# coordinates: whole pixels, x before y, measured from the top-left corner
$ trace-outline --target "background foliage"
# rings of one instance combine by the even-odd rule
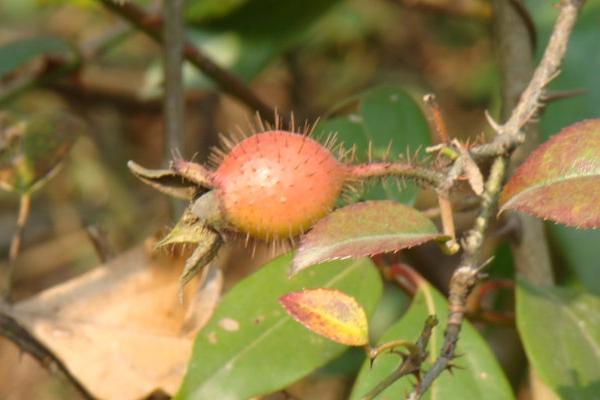
[[[44,163],[69,147],[61,171],[34,194],[22,252],[15,264],[13,297],[21,306],[18,316],[32,321],[28,327],[52,344],[51,336],[75,337],[59,350],[66,360],[75,354],[69,347],[85,329],[70,325],[99,306],[91,299],[80,309],[51,310],[42,305],[49,287],[59,303],[81,300],[75,289],[59,284],[93,269],[112,255],[120,254],[144,241],[151,249],[158,231],[171,224],[171,204],[161,195],[136,182],[126,169],[127,159],[158,168],[163,162],[160,48],[93,0],[3,0],[0,4],[0,108],[12,115],[78,115],[85,123],[71,149],[72,138],[47,143],[48,158],[23,150],[40,176],[27,177],[27,188],[49,172]],[[458,14],[453,1],[318,0],[281,2],[273,0],[187,0],[186,18],[188,38],[217,62],[250,84],[261,96],[284,113],[293,109],[298,119],[319,120],[314,132],[318,138],[335,131],[343,143],[356,146],[356,157],[424,158],[424,148],[433,142],[420,99],[425,92],[436,93],[453,136],[476,142],[478,134],[491,136],[482,111],[498,114],[500,84],[491,37],[492,25],[488,1],[467,1],[466,11]],[[108,326],[134,332],[147,331],[177,343],[192,360],[186,365],[157,350],[151,362],[169,364],[181,375],[188,370],[182,386],[165,379],[167,391],[182,399],[225,388],[220,398],[242,399],[260,395],[272,400],[285,398],[282,389],[296,398],[342,399],[360,397],[399,362],[395,355],[383,355],[370,370],[361,351],[329,342],[292,321],[277,302],[278,295],[309,287],[332,286],[355,296],[369,314],[372,343],[399,337],[415,340],[427,314],[436,313],[443,323],[448,279],[457,262],[430,243],[386,259],[387,264],[410,264],[422,277],[413,298],[391,281],[383,282],[372,263],[366,259],[336,262],[302,272],[298,280],[288,281],[284,275],[291,257],[274,258],[271,249],[259,245],[255,252],[234,240],[217,261],[224,273],[205,282],[214,291],[189,289],[187,307],[178,306],[172,283],[186,249],[175,255],[161,254],[149,261],[143,249],[127,257],[120,255],[107,265],[107,280],[123,283],[117,300],[106,306],[106,315],[119,316],[113,320],[100,317],[85,323],[105,344]],[[518,281],[515,290],[498,290],[484,296],[483,309],[504,315],[516,306],[516,318],[489,321],[476,309],[462,336],[457,364],[463,367],[437,381],[428,398],[532,398],[526,381],[528,361],[544,382],[564,399],[594,399],[599,390],[600,328],[598,309],[600,254],[600,230],[579,230],[548,223],[558,288],[540,288]],[[549,104],[539,119],[544,140],[575,121],[600,116],[600,3],[588,2],[576,27],[561,75],[550,85],[552,90],[585,89],[576,96]],[[228,135],[252,117],[252,111],[221,93],[208,77],[186,64],[186,132],[181,154],[205,162],[219,132]],[[18,351],[8,340],[0,339],[0,398],[76,399],[78,394]],[[436,206],[435,196],[411,184],[390,181],[374,184],[344,200],[393,199],[425,211]],[[540,57],[557,12],[544,0],[525,1],[537,32],[536,57]],[[78,376],[97,391],[110,385],[98,378],[111,357],[125,357],[135,374],[144,370],[143,348],[128,354],[105,354],[92,361],[88,377]],[[485,253],[496,256],[488,271],[492,279],[513,279],[514,265],[504,237],[493,234]],[[0,249],[8,254],[19,198],[3,190],[0,194]],[[155,262],[161,266],[148,274],[144,291],[113,274],[117,271],[134,271]],[[0,141],[0,182],[4,188],[14,182],[14,170],[6,167],[16,153]],[[131,396],[144,397],[154,389],[142,372]],[[381,398],[398,398],[409,388],[410,379],[389,389]],[[474,214],[468,210],[455,215],[459,230],[466,227]],[[193,314],[193,307],[216,312],[209,322]],[[166,299],[164,309],[147,307],[152,296]],[[432,354],[441,341],[441,323],[431,339]],[[158,10],[159,1],[134,1],[138,5]],[[140,338],[120,338],[125,348]],[[90,229],[104,234],[90,241]],[[70,326],[55,325],[66,315]],[[137,300],[122,307],[121,297]],[[269,338],[264,334],[271,329],[281,329]],[[104,243],[109,250],[96,252]]]

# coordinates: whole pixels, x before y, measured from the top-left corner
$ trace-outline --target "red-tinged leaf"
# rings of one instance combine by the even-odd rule
[[[292,275],[311,265],[329,260],[366,256],[384,252],[396,251],[406,248],[412,247],[443,236],[429,219],[417,210],[397,202],[386,200],[382,201],[369,201],[352,205],[336,210],[315,224],[311,231],[302,238],[300,246],[294,258],[292,269]]]
[[[365,311],[354,298],[338,290],[332,289],[315,289],[289,293],[280,298],[280,302],[292,317],[310,330],[335,342],[352,346],[362,346],[368,344],[368,324]]]
[[[502,193],[500,201],[501,210],[514,209],[522,211],[566,225],[584,228],[600,228],[600,119],[591,119],[574,124],[564,129],[534,151],[509,180]]]

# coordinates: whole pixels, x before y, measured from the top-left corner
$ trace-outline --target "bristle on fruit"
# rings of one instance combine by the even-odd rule
[[[245,232],[256,238],[269,240],[293,237],[303,232],[332,209],[342,190],[348,174],[346,166],[335,158],[331,151],[306,135],[298,134],[280,130],[273,130],[253,135],[240,141],[225,156],[214,174],[214,182],[220,204],[227,222],[241,232]]]

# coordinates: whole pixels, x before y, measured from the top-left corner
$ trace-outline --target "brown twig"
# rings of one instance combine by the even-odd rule
[[[265,103],[240,79],[228,71],[222,68],[197,48],[188,40],[185,40],[183,47],[183,57],[213,80],[224,92],[236,98],[260,113],[261,117],[270,122],[275,124],[275,113],[273,109]],[[129,2],[122,4],[118,4],[112,0],[97,0],[101,3],[109,10],[125,19],[158,43],[162,44],[165,41],[162,33],[162,21],[159,17],[149,14],[144,10],[133,3]]]
[[[104,263],[115,257],[115,253],[109,242],[107,237],[106,232],[97,225],[91,225],[86,228],[86,232],[87,236],[92,244],[97,255],[101,263]]]
[[[184,0],[169,0],[163,2],[164,17],[163,32],[164,41],[163,46],[163,58],[164,94],[163,98],[164,118],[163,165],[167,168],[172,152],[183,151],[185,137],[185,103],[182,68],[183,64],[184,30],[183,12],[184,8]],[[171,220],[175,220],[183,211],[184,205],[175,199],[171,199],[170,204]]]
[[[404,376],[411,374],[418,374],[422,364],[426,359],[428,354],[427,349],[428,343],[432,333],[433,328],[437,325],[438,322],[435,316],[429,316],[426,320],[421,333],[417,341],[414,345],[416,351],[411,351],[404,359],[400,366],[393,372],[385,378],[370,391],[366,395],[361,398],[361,400],[370,400],[374,399],[382,392],[399,379]]]
[[[415,400],[421,397],[441,373],[448,368],[455,355],[455,351],[466,308],[466,299],[477,280],[481,267],[481,249],[489,221],[493,217],[498,196],[506,173],[508,162],[508,155],[501,155],[494,159],[482,196],[481,210],[472,229],[466,233],[463,243],[464,251],[460,266],[451,277],[449,300],[449,315],[440,355],[418,385],[413,390],[408,397],[409,400]],[[522,129],[536,114],[540,109],[544,88],[557,74],[566,51],[568,40],[584,0],[563,0],[557,21],[543,57],[534,74],[507,122],[501,125],[494,125],[498,135],[508,137],[521,135]]]
[[[13,79],[9,79],[8,82],[0,82],[0,104],[6,103],[23,92],[33,87],[40,85],[45,85],[71,75],[75,73],[81,66],[81,59],[79,54],[73,54],[64,56],[58,55],[44,58],[37,68],[23,75],[18,75]]]
[[[10,247],[9,256],[9,260],[12,264],[18,255],[20,249],[22,238],[23,233],[30,213],[31,197],[30,193],[25,193],[20,196],[20,203],[16,227]]]
[[[0,284],[0,299],[6,299],[10,297],[13,270],[15,261],[19,253],[21,245],[23,233],[30,213],[31,199],[30,193],[25,193],[20,196],[20,202],[19,209],[15,231],[13,235],[9,250],[9,261],[5,272],[2,278],[2,282]]]
[[[7,338],[19,347],[19,349],[29,354],[37,360],[43,366],[68,381],[84,399],[93,399],[94,397],[68,369],[60,359],[44,345],[34,337],[13,318],[3,311],[6,305],[0,303],[0,335]]]

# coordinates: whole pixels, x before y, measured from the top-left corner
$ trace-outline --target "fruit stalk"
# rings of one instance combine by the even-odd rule
[[[443,175],[433,170],[419,167],[407,162],[373,162],[373,163],[354,165],[349,167],[349,175],[352,180],[362,180],[374,178],[396,177],[401,178],[406,178],[415,180],[435,188],[439,187],[443,181]]]

